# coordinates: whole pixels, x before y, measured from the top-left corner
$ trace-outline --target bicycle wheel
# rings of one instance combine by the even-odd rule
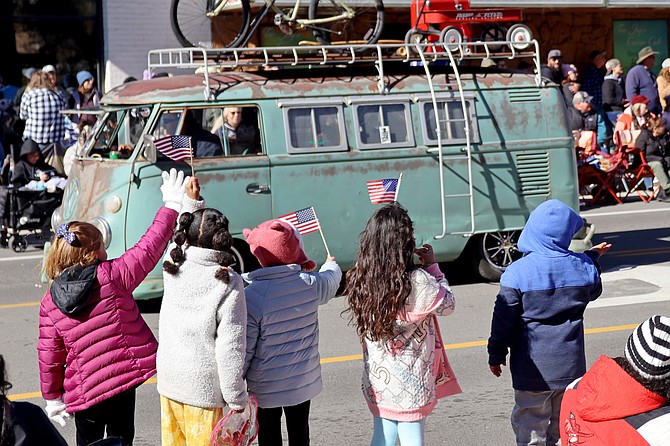
[[[249,25],[250,15],[250,9],[249,0],[171,0],[171,23],[174,34],[180,43],[185,47],[219,48],[236,47],[244,38]],[[206,13],[222,2],[227,2],[226,6],[215,17],[209,17]]]
[[[345,4],[354,14],[350,17],[341,19],[337,21],[311,25],[314,35],[321,44],[325,45],[342,43],[361,44],[375,44],[379,39],[383,30],[384,18],[384,6],[382,0],[310,0],[308,16],[310,20],[332,17],[346,13]]]

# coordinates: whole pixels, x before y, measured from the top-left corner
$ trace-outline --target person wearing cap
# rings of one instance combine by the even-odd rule
[[[606,125],[604,121],[603,114],[599,113],[592,102],[593,98],[584,91],[580,91],[574,94],[572,105],[568,110],[568,122],[572,131],[575,136],[576,141],[582,141],[580,147],[590,152],[602,146],[606,141],[608,134]],[[581,133],[586,131],[595,133],[595,141],[590,137],[588,147],[583,147],[584,143],[583,137],[587,135]]]
[[[670,341],[670,317],[655,315],[636,327],[628,339],[623,349],[623,356],[612,358],[602,355],[585,374],[567,387],[561,407],[560,424],[562,444],[566,446],[576,445],[595,446],[670,446]]]
[[[630,100],[630,104],[618,118],[615,125],[614,131],[631,130],[639,131],[648,126],[649,122],[654,116],[649,110],[648,106],[651,101],[643,95],[639,94],[633,96]]]
[[[68,101],[68,108],[72,109],[93,108],[99,106],[100,102],[100,97],[94,82],[94,76],[89,72],[84,70],[78,72],[76,76],[78,86],[77,90],[73,91]],[[85,125],[94,125],[97,119],[95,115],[87,114],[80,114],[78,115],[71,115],[70,119],[81,128]]]
[[[578,76],[578,72],[576,66],[572,64],[563,64],[561,68],[562,68],[563,81],[562,82],[562,90],[566,103],[568,107],[572,106],[572,100],[576,92],[580,91],[581,85],[577,82]]]
[[[30,67],[22,70],[23,77],[26,83],[18,89],[15,95],[14,100],[14,105],[17,110],[20,110],[21,101],[23,94],[24,94],[33,75],[37,70],[36,68]]]
[[[630,99],[636,95],[643,95],[650,101],[648,107],[650,112],[659,116],[662,110],[659,98],[658,88],[656,76],[651,69],[655,63],[658,52],[648,46],[641,49],[638,53],[638,58],[635,66],[630,69],[626,77],[626,82],[625,86],[626,92],[626,97]]]
[[[605,65],[607,60],[606,57],[606,52],[597,49],[592,51],[589,55],[590,63],[584,70],[582,78],[582,89],[593,97],[593,103],[596,108],[600,110],[602,109],[602,85],[606,72]]]
[[[326,303],[335,296],[343,273],[334,258],[329,256],[318,272],[311,272],[317,265],[305,254],[299,230],[283,220],[272,220],[262,223],[252,230],[244,228],[243,232],[252,254],[256,257],[262,268],[242,276],[249,284],[245,289],[248,316],[247,323],[247,349],[245,369],[249,392],[256,395],[258,402],[259,446],[282,444],[281,413],[286,415],[286,427],[291,445],[309,445],[309,413],[311,400],[321,392],[322,386],[318,341],[318,306]],[[309,210],[296,212],[296,218],[311,217],[300,213]]]
[[[607,72],[602,85],[602,95],[603,109],[611,123],[615,123],[617,119],[623,112],[625,106],[627,105],[628,101],[625,97],[625,86],[623,76],[624,71],[621,62],[614,58],[607,61],[605,65]]]
[[[548,81],[556,84],[561,86],[562,78],[561,63],[563,57],[561,51],[557,49],[553,49],[549,51],[547,58],[547,64],[541,67],[541,77]]]

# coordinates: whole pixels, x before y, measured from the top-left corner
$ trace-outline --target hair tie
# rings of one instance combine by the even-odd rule
[[[76,240],[76,233],[69,231],[69,223],[64,223],[59,225],[57,229],[56,236],[58,238],[64,238],[67,243],[72,246],[72,245]]]

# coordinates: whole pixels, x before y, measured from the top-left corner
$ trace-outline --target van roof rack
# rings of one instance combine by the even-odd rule
[[[209,84],[209,74],[214,73],[232,71],[254,71],[273,70],[289,67],[314,68],[325,67],[346,67],[354,65],[371,65],[377,68],[379,75],[378,89],[384,94],[387,90],[384,81],[384,64],[395,63],[403,63],[415,65],[448,65],[456,67],[466,60],[481,60],[486,58],[496,60],[531,59],[535,69],[537,85],[541,84],[540,69],[539,46],[535,39],[522,43],[508,41],[489,41],[463,42],[451,44],[437,43],[410,44],[404,43],[380,43],[371,45],[349,44],[329,45],[325,46],[309,44],[296,46],[206,49],[197,47],[151,50],[148,54],[148,69],[149,75],[159,69],[178,69],[193,70],[205,76],[205,94],[208,99],[213,97]]]

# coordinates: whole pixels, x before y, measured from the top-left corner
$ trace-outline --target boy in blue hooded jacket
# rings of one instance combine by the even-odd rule
[[[582,228],[583,220],[577,213],[560,201],[553,199],[543,203],[532,212],[520,236],[518,246],[525,255],[507,268],[500,279],[500,290],[495,303],[490,337],[488,341],[489,366],[494,376],[500,376],[509,350],[512,382],[515,393],[515,406],[512,412],[511,421],[518,445],[554,445],[560,440],[559,425],[560,406],[566,386],[586,372],[584,341],[583,314],[588,303],[601,295],[602,287],[598,258],[609,250],[610,244],[602,243],[581,254],[568,250],[572,237]]]

